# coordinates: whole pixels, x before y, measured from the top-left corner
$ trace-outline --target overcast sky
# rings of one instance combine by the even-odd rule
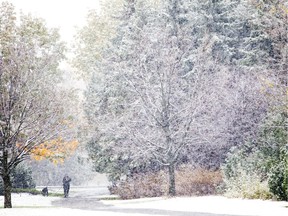
[[[99,4],[99,0],[39,0],[8,0],[10,2],[16,7],[16,12],[19,14],[21,10],[24,14],[31,13],[33,16],[40,17],[46,20],[48,27],[55,27],[59,28],[62,39],[67,42],[72,42],[73,36],[75,33],[76,26],[80,27],[85,24],[87,14],[89,10],[93,9],[100,10]],[[75,75],[75,74],[68,64],[65,61],[61,63],[60,67],[66,71],[64,75],[65,82],[64,85],[72,86],[79,89],[84,89],[85,85],[82,79]],[[0,4],[2,2],[7,0],[0,0]]]
[[[87,13],[90,9],[94,9],[99,10],[99,0],[70,0],[72,1],[66,0],[9,0],[16,8],[17,14],[21,9],[25,13],[30,13],[35,16],[44,18],[46,21],[49,27],[60,27],[60,33],[64,40],[71,41],[72,38],[75,32],[75,26],[82,26],[85,22]],[[5,0],[0,0],[1,3]]]

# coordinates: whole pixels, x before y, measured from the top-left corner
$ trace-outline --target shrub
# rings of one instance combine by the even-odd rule
[[[268,183],[267,181],[262,181],[258,175],[254,173],[249,173],[249,174],[244,171],[239,169],[239,175],[233,177],[227,180],[227,179],[224,180],[226,188],[226,191],[225,195],[229,197],[245,198],[252,199],[271,199],[272,195],[269,190]]]
[[[269,182],[268,180],[270,190],[279,200],[288,201],[288,176],[287,165],[283,162],[277,166],[273,167],[273,168],[270,173],[269,180]]]
[[[134,174],[133,177],[128,178],[124,181],[121,181],[116,187],[115,184],[113,188],[111,191],[112,193],[117,194],[123,199],[133,199],[143,197],[154,197],[163,196],[167,191],[165,187],[165,186],[169,184],[167,183],[167,179],[163,172],[159,172],[155,173]]]
[[[224,174],[224,180],[228,194],[234,193],[234,195],[247,198],[259,198],[263,199],[270,198],[273,196],[280,200],[287,200],[288,194],[288,151],[286,142],[287,142],[288,131],[285,125],[287,121],[287,115],[283,113],[273,115],[264,123],[257,139],[253,142],[247,142],[242,146],[232,149],[226,160],[224,165],[222,166]]]
[[[36,185],[32,177],[32,170],[23,166],[19,165],[12,171],[12,179],[11,177],[12,183],[12,187],[15,188],[23,188],[23,189],[27,188],[32,189],[30,188],[35,188]]]
[[[212,171],[204,169],[199,168],[197,169],[193,169],[188,166],[184,166],[186,167],[182,167],[177,171],[176,176],[176,187],[177,195],[189,195],[187,196],[196,195],[201,195],[216,194],[217,192],[217,188],[219,188],[223,181],[222,179],[222,175],[220,171]]]
[[[288,135],[287,124],[288,116],[286,112],[279,114],[274,116],[270,124],[265,128],[263,136],[261,140],[264,145],[264,149],[262,146],[266,158],[269,158],[267,165],[268,175],[268,180],[270,191],[278,198],[276,199],[287,201],[288,199],[288,150],[287,139]]]
[[[20,189],[31,189],[36,187],[35,183],[32,177],[32,173],[31,169],[27,168],[26,167],[22,165],[18,165],[15,169],[12,170],[11,175],[12,190],[17,188]],[[3,186],[2,179],[0,179],[0,195],[3,195],[4,191],[3,190]]]
[[[127,178],[124,182],[124,180],[117,184],[110,187],[110,193],[119,195],[123,199],[133,199],[143,197],[157,197],[169,194],[168,193],[168,175],[163,171],[158,172],[153,172],[138,174],[134,174],[133,177]],[[222,183],[222,174],[218,171],[212,171],[201,169],[193,169],[190,167],[187,166],[179,168],[176,172],[175,181],[176,179],[176,191],[177,195],[200,195],[215,194],[218,186]]]
[[[222,166],[224,183],[226,192],[225,191],[225,195],[229,197],[234,197],[254,199],[268,199],[272,198],[272,194],[270,193],[268,185],[267,178],[264,171],[265,169],[262,165],[261,157],[258,151],[252,148],[250,144],[246,144],[240,148],[232,150],[228,156],[224,165]]]

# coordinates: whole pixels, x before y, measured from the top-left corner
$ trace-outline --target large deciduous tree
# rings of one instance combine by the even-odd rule
[[[95,142],[101,142],[105,149],[109,148],[112,155],[124,155],[128,161],[157,161],[160,165],[168,167],[169,175],[169,195],[175,195],[175,167],[181,154],[188,146],[212,143],[210,138],[216,135],[211,123],[213,119],[211,103],[216,101],[219,96],[215,91],[213,79],[217,79],[215,71],[219,70],[214,64],[203,59],[201,43],[195,47],[196,39],[189,34],[189,21],[182,20],[180,6],[176,1],[172,1],[164,8],[160,12],[152,8],[148,9],[144,2],[126,1],[122,15],[118,17],[120,21],[119,28],[111,44],[102,55],[99,70],[95,72],[87,93],[87,99],[86,112],[90,122],[95,124],[98,135]],[[209,63],[205,67],[201,66],[205,60]]]
[[[61,73],[57,68],[60,62],[64,57],[65,48],[56,29],[48,29],[43,20],[22,14],[18,21],[13,6],[9,3],[5,2],[0,5],[0,174],[3,179],[5,196],[4,201],[4,208],[12,208],[11,197],[11,186],[10,173],[16,166],[28,157],[30,153],[35,147],[48,140],[57,138],[68,126],[65,122],[66,117],[64,111],[63,101],[67,100],[67,94],[59,88]]]

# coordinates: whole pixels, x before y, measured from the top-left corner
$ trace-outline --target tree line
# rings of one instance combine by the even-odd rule
[[[99,14],[91,11],[87,20],[87,25],[78,32],[76,40],[74,65],[87,80],[88,86],[85,95],[85,111],[90,128],[87,143],[88,150],[96,171],[108,173],[111,180],[117,184],[125,177],[129,179],[135,174],[166,169],[169,177],[169,195],[175,195],[175,169],[184,164],[190,164],[208,169],[218,169],[224,164],[231,149],[240,149],[248,143],[264,138],[262,129],[269,119],[271,130],[274,116],[280,115],[287,120],[287,8],[284,1],[265,1],[251,0],[233,1],[229,0],[197,1],[158,1],[124,0],[103,4],[104,11]],[[287,127],[282,121],[281,128],[284,138]],[[276,145],[285,151],[285,141]],[[285,165],[287,175],[287,159],[283,159]]]

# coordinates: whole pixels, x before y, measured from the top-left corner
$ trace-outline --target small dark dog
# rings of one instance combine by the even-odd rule
[[[42,189],[42,194],[43,196],[47,196],[48,198],[48,188],[46,187]]]

